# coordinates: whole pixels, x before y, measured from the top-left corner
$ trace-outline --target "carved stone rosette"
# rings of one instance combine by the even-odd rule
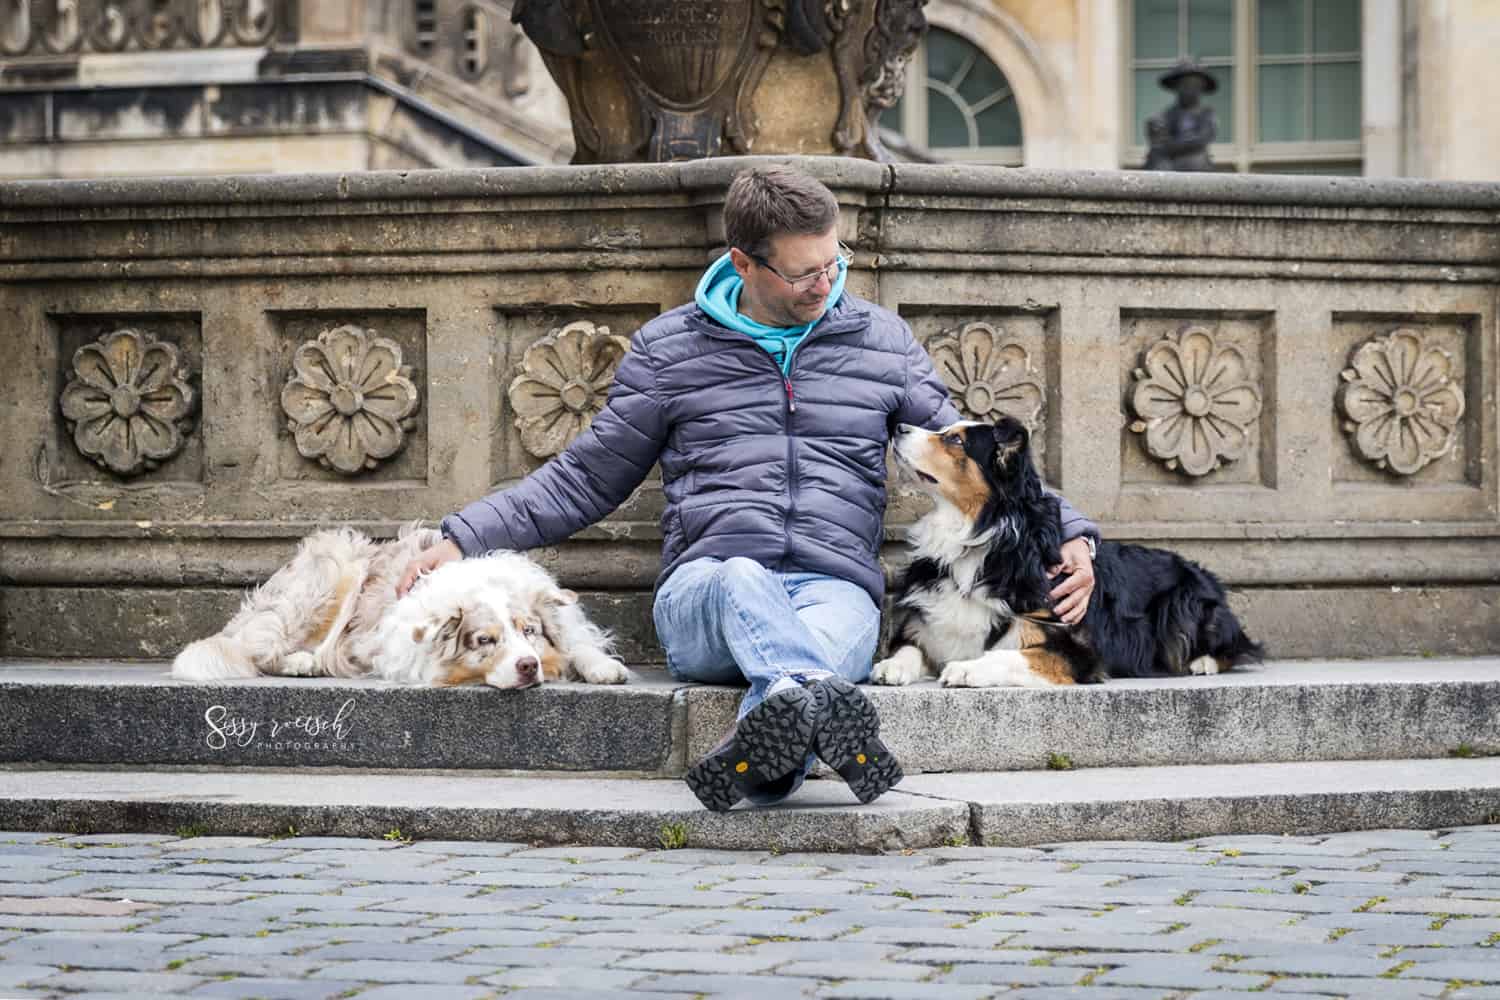
[[[924,345],[962,413],[972,419],[993,422],[1004,414],[1021,421],[1032,433],[1039,427],[1045,400],[1045,389],[1027,350],[1009,338],[1002,329],[982,322],[970,322],[955,330],[945,330],[927,340]]]
[[[601,0],[515,0],[511,15],[540,50],[545,64],[569,102],[576,148],[574,163],[657,161],[755,153],[834,153],[884,158],[873,127],[881,112],[900,98],[905,66],[925,30],[924,0]],[[782,150],[757,145],[760,130],[750,105],[767,66],[779,48],[787,58],[830,58],[838,93],[785,95],[793,119],[808,100],[837,102],[840,111],[831,134],[798,136]]]
[[[1194,477],[1207,475],[1228,461],[1242,459],[1248,448],[1254,423],[1262,409],[1262,394],[1252,380],[1243,354],[1234,346],[1221,346],[1206,328],[1189,326],[1156,342],[1145,353],[1141,367],[1136,369],[1129,405],[1137,418],[1129,429],[1143,436],[1146,452],[1169,468]]]
[[[1429,345],[1418,331],[1403,328],[1367,340],[1352,353],[1349,366],[1340,374],[1344,382],[1337,394],[1337,403],[1345,418],[1343,427],[1359,454],[1378,467],[1399,475],[1411,475],[1452,449],[1465,407],[1464,393],[1452,379],[1453,359],[1448,351]]]
[[[293,356],[292,369],[279,399],[299,454],[339,473],[353,475],[372,468],[401,450],[419,404],[419,394],[398,344],[359,326],[345,325],[324,331],[298,347]]]
[[[630,346],[627,338],[611,333],[608,327],[580,320],[550,331],[526,350],[506,394],[516,415],[515,424],[520,433],[522,446],[533,456],[544,458],[561,453],[590,423],[603,406],[616,369]]]
[[[74,352],[69,381],[60,395],[60,408],[80,452],[100,465],[124,477],[154,469],[181,451],[184,445],[195,398],[187,370],[180,365],[176,345],[158,341],[152,333],[127,328],[108,333]]]

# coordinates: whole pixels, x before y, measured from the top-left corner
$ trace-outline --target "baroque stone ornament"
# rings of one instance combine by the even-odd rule
[[[899,99],[906,63],[927,25],[921,11],[924,0],[515,0],[511,15],[541,52],[545,64],[568,101],[575,136],[575,163],[658,161],[753,153],[838,153],[884,157],[873,130],[880,113]],[[760,127],[750,103],[772,57],[830,59],[839,93],[770,95],[760,105],[792,124],[809,117],[801,111],[809,99],[837,103],[840,110],[831,135],[795,135],[782,150],[757,145]]]
[[[948,386],[956,404],[967,418],[993,422],[1004,414],[1020,421],[1032,432],[1040,425],[1045,397],[1043,385],[1025,348],[1009,339],[1003,330],[982,322],[970,322],[955,330],[945,331],[927,341],[925,346],[937,370]]]
[[[561,453],[577,436],[590,426],[594,417],[603,408],[615,371],[630,345],[627,338],[611,333],[608,327],[581,320],[550,331],[527,349],[507,392],[524,449],[540,459]]]
[[[879,142],[879,119],[882,112],[894,106],[903,95],[907,67],[929,25],[922,10],[928,0],[881,0],[875,7],[874,23],[863,41],[864,54],[859,99],[865,119],[861,136],[836,130],[835,137],[839,152],[883,161],[891,159]],[[840,118],[840,129],[844,126],[851,102],[846,95],[845,109]],[[844,75],[840,72],[840,85],[844,87]]]
[[[279,399],[300,454],[344,475],[353,475],[372,468],[401,450],[419,404],[419,395],[398,344],[359,326],[345,325],[324,331],[297,348],[292,358],[292,369]]]
[[[124,477],[155,469],[183,449],[195,398],[175,344],[158,341],[152,333],[127,328],[108,333],[75,351],[69,380],[60,397],[60,408],[80,452],[100,465]]]
[[[1144,354],[1142,366],[1134,371],[1134,386],[1128,401],[1137,418],[1129,429],[1143,435],[1146,452],[1169,468],[1197,478],[1246,455],[1251,438],[1251,430],[1262,409],[1262,394],[1250,377],[1244,355],[1234,346],[1221,346],[1207,329],[1190,325],[1157,341]]]
[[[0,56],[59,55],[81,51],[118,52],[133,48],[142,51],[171,49],[264,45],[289,22],[285,0],[0,0]]]
[[[1368,339],[1353,352],[1349,366],[1340,374],[1344,382],[1337,394],[1338,405],[1346,419],[1342,426],[1361,455],[1378,467],[1400,475],[1410,475],[1447,453],[1453,446],[1465,407],[1464,393],[1453,380],[1453,358],[1448,351],[1429,345],[1418,331],[1402,328]]]

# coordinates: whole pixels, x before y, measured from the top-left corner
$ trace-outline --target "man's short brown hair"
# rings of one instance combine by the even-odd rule
[[[819,181],[795,169],[784,166],[753,167],[738,174],[728,188],[723,211],[725,233],[727,244],[753,256],[764,257],[769,254],[771,237],[779,235],[821,235],[834,228],[838,215],[838,203],[831,191]]]

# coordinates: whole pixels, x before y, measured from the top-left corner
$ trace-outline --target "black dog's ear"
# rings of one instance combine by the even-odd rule
[[[1011,468],[1014,457],[1025,450],[1029,442],[1029,433],[1020,422],[1008,417],[1004,417],[992,427],[995,449],[992,462],[997,471],[1006,471]]]

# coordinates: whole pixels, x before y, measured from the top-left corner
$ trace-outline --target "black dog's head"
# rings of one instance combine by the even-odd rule
[[[981,520],[985,511],[1005,502],[1026,499],[1040,483],[1030,461],[1028,429],[1016,419],[1004,415],[994,425],[963,420],[937,431],[927,431],[904,424],[898,425],[892,446],[900,467],[929,495],[953,505],[975,524]]]

